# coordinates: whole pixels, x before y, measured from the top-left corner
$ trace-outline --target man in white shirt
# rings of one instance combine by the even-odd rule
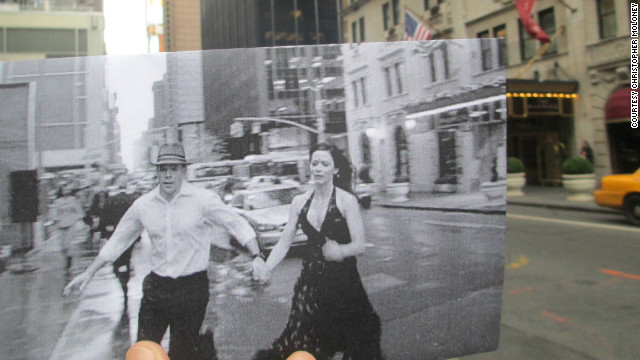
[[[199,333],[203,333],[207,324],[203,324],[209,298],[209,290],[207,274],[211,242],[209,231],[216,227],[222,227],[250,252],[255,258],[261,256],[254,231],[245,219],[226,206],[215,193],[194,186],[185,181],[186,161],[183,147],[179,144],[164,144],[159,150],[156,166],[159,182],[157,187],[136,200],[123,216],[109,240],[89,267],[66,286],[63,294],[67,295],[77,287],[82,291],[99,268],[115,260],[137,239],[143,229],[147,230],[152,246],[150,259],[152,271],[143,281],[143,292],[138,321],[138,340],[149,340],[159,343],[170,325],[170,355],[172,360],[190,360],[196,358],[195,350]]]

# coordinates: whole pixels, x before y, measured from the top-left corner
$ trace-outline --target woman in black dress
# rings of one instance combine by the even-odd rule
[[[283,235],[264,264],[258,257],[254,264],[254,276],[263,283],[271,277],[271,272],[286,256],[299,225],[309,239],[302,261],[302,272],[295,286],[289,320],[282,334],[275,340],[270,349],[258,351],[254,359],[285,359],[295,351],[302,350],[309,352],[319,360],[329,359],[339,352],[343,353],[343,359],[356,360],[371,360],[382,359],[380,348],[380,321],[368,298],[358,273],[356,257],[365,250],[364,228],[357,199],[350,191],[351,177],[351,168],[348,161],[336,147],[326,144],[318,144],[310,149],[310,165],[314,186],[314,191],[300,195],[293,200],[289,220],[283,231]]]

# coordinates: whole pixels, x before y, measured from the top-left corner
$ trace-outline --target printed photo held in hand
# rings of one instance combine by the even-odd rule
[[[133,342],[147,340],[160,344],[173,360],[285,359],[296,351],[305,351],[318,359],[417,360],[427,358],[451,358],[494,350],[498,347],[504,266],[506,194],[506,103],[504,65],[497,58],[504,39],[470,39],[275,47],[21,61],[0,64],[0,101],[17,120],[6,118],[27,143],[15,145],[25,165],[15,170],[32,169],[36,179],[42,229],[1,219],[6,228],[34,233],[35,272],[19,275],[5,271],[7,298],[0,306],[12,319],[2,323],[4,346],[0,346],[0,359],[16,357],[21,344],[47,344],[47,349],[30,349],[53,360],[67,359],[69,354],[81,354],[85,359],[123,358]],[[37,310],[46,305],[53,309],[45,314]]]
[[[163,348],[159,344],[149,341],[141,341],[131,346],[126,355],[125,360],[170,360]],[[286,360],[316,360],[313,356],[306,352],[302,351],[297,351],[287,358]]]

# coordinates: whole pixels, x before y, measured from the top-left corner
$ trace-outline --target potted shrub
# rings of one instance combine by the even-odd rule
[[[575,156],[564,161],[561,165],[563,186],[568,190],[570,194],[567,198],[568,200],[577,201],[590,201],[594,199],[592,193],[595,188],[596,183],[593,165],[587,160],[579,156]]]
[[[520,159],[513,157],[509,157],[507,160],[507,197],[512,197],[525,195],[522,190],[526,183],[526,181],[524,169],[525,169],[524,164]]]

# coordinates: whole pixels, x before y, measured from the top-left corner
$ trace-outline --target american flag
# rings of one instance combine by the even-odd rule
[[[409,11],[405,10],[405,40],[429,40],[431,37],[431,33],[427,27],[420,22],[417,18],[412,15]]]

